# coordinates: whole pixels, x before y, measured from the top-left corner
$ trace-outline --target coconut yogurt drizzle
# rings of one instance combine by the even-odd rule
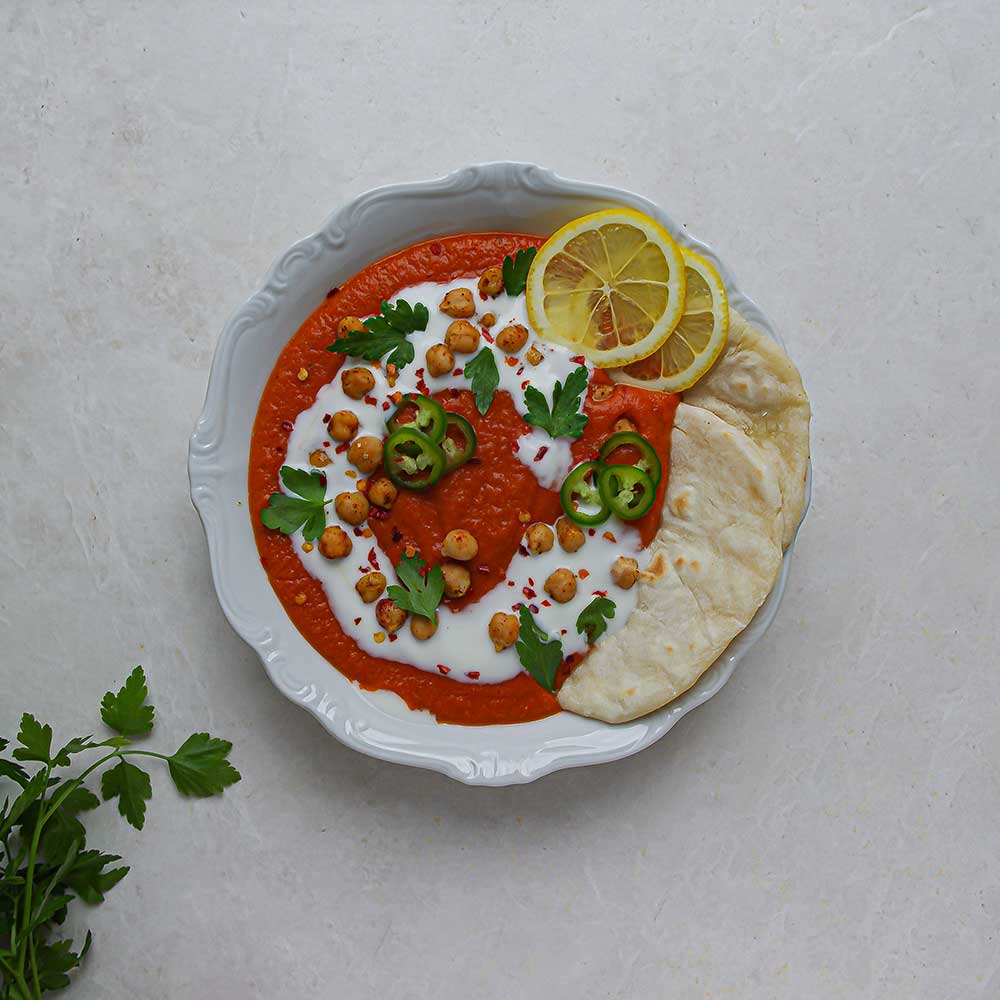
[[[531,556],[523,546],[512,558],[503,581],[477,602],[455,613],[444,603],[438,609],[438,629],[430,639],[417,640],[405,626],[388,645],[375,617],[375,605],[364,603],[354,587],[362,573],[379,568],[390,584],[399,583],[390,560],[373,538],[354,538],[354,551],[344,559],[326,559],[316,547],[304,552],[301,530],[290,536],[304,568],[323,585],[328,602],[343,631],[370,655],[389,658],[438,674],[447,663],[449,678],[468,683],[497,683],[515,677],[522,669],[514,646],[497,654],[488,635],[489,619],[498,611],[510,613],[520,604],[528,605],[538,626],[562,642],[564,656],[587,651],[587,638],[576,631],[577,616],[599,594],[614,599],[617,613],[608,623],[609,635],[623,626],[636,605],[637,587],[625,591],[612,583],[611,567],[618,556],[642,557],[639,530],[615,519],[596,531],[577,552],[565,552],[557,542],[549,552]],[[416,359],[400,371],[391,387],[384,370],[352,357],[349,366],[369,368],[376,382],[370,393],[360,401],[345,395],[339,376],[319,390],[313,405],[299,414],[289,436],[284,464],[309,470],[311,453],[320,448],[332,459],[322,470],[326,477],[326,498],[357,489],[358,473],[328,435],[324,418],[341,409],[355,412],[359,421],[357,436],[370,435],[381,439],[397,393],[433,394],[445,389],[469,389],[470,383],[461,371],[473,355],[458,355],[453,372],[435,378],[426,371],[423,361],[429,347],[444,342],[446,328],[453,320],[437,308],[448,290],[467,287],[479,302],[475,281],[429,282],[407,287],[390,301],[424,302],[430,312],[427,329],[409,335]],[[500,380],[497,392],[508,392],[517,411],[525,415],[524,389],[531,384],[550,400],[555,384],[581,365],[581,358],[562,346],[531,337],[520,351],[508,356],[483,337],[482,345],[495,353]],[[557,490],[573,465],[570,438],[554,438],[534,427],[518,440],[516,455],[543,487]],[[512,323],[530,328],[524,297],[502,294],[489,300],[489,310],[497,317],[495,332]],[[560,566],[571,570],[578,577],[577,595],[564,605],[549,601],[542,587],[547,577]],[[524,357],[533,346],[544,358],[534,367]],[[327,524],[339,523],[331,505],[327,509]],[[421,554],[433,565],[435,554]]]

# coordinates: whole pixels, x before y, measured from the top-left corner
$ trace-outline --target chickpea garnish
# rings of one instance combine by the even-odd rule
[[[340,519],[353,526],[360,525],[368,516],[370,508],[368,499],[361,492],[356,491],[352,492],[343,492],[337,495],[334,502],[335,511]]]
[[[480,340],[479,330],[466,320],[460,319],[451,323],[446,330],[445,341],[446,346],[455,352],[468,354],[473,353],[477,350]]]
[[[398,632],[405,622],[408,616],[408,611],[398,607],[390,598],[382,598],[376,606],[376,618],[380,626],[390,633]]]
[[[586,536],[580,527],[574,524],[567,518],[563,516],[556,521],[556,532],[560,546],[567,552],[574,552],[580,549],[585,542]]]
[[[553,531],[547,524],[535,523],[528,528],[525,534],[525,544],[531,553],[537,555],[552,550],[554,539]]]
[[[366,329],[361,319],[354,316],[347,316],[340,320],[337,329],[338,335],[343,337],[353,332],[362,332]]]
[[[354,367],[342,372],[341,376],[342,388],[346,395],[356,400],[360,400],[374,388],[375,380],[373,373],[368,368]]]
[[[533,366],[536,366],[541,363],[545,356],[534,346],[532,346],[525,355],[526,360]]]
[[[487,312],[481,317],[480,322],[483,327],[490,328],[494,326],[497,320],[497,318],[495,314],[491,312]]]
[[[622,417],[616,421],[612,428],[612,433],[629,432],[635,432],[637,428],[636,424],[630,419],[626,417]]]
[[[515,353],[523,348],[528,338],[528,330],[521,324],[512,324],[500,331],[496,338],[496,345],[504,352],[510,354]]]
[[[350,441],[357,433],[359,426],[359,419],[352,411],[342,410],[334,413],[328,424],[328,432],[333,439],[340,442]]]
[[[449,291],[445,296],[440,305],[440,311],[454,318],[469,318],[475,314],[475,306],[472,292],[466,288],[457,288]]]
[[[429,618],[419,615],[414,614],[410,621],[411,634],[418,640],[424,640],[428,639],[434,635],[437,629],[437,624]]]
[[[345,557],[351,553],[353,546],[352,540],[345,530],[337,524],[326,528],[320,536],[318,543],[320,554],[329,559],[336,559]]]
[[[446,560],[440,564],[442,569],[445,587],[445,596],[451,598],[459,598],[465,595],[471,586],[471,575],[468,569],[460,563]]]
[[[359,579],[355,585],[355,589],[365,603],[371,603],[381,596],[386,587],[386,577],[380,572],[370,572],[365,574]]]
[[[611,576],[616,585],[624,589],[630,589],[635,583],[639,576],[638,564],[636,559],[622,556],[617,558],[611,567]]]
[[[486,269],[480,277],[477,286],[480,293],[491,297],[495,297],[501,293],[504,288],[503,273],[501,267],[493,266]]]
[[[311,466],[318,468],[322,468],[331,464],[332,460],[328,454],[321,449],[317,449],[310,453],[309,459]]]
[[[491,617],[488,628],[489,636],[494,645],[495,650],[499,652],[509,647],[515,643],[519,635],[519,621],[516,616],[502,612],[497,612]]]
[[[449,558],[464,561],[472,560],[477,554],[479,550],[478,542],[471,533],[463,529],[455,529],[447,533],[442,544],[442,555]]]
[[[577,580],[572,571],[566,568],[559,568],[549,575],[544,584],[544,590],[556,601],[560,603],[566,603],[575,597],[577,589]]]
[[[428,373],[435,377],[444,375],[453,370],[455,363],[454,354],[448,345],[438,343],[427,350],[425,357]]]
[[[369,501],[376,506],[385,509],[390,509],[398,498],[398,488],[386,477],[381,477],[368,485],[367,496]]]
[[[368,474],[375,470],[381,462],[383,451],[383,444],[381,440],[372,436],[364,436],[357,439],[352,443],[348,452],[348,460],[363,473]]]

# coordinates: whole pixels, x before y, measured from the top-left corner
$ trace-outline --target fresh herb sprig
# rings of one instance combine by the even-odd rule
[[[443,572],[439,564],[426,571],[426,562],[417,555],[408,555],[404,553],[402,560],[396,567],[396,574],[406,588],[391,584],[387,589],[387,595],[399,608],[428,618],[437,625],[437,609],[444,595],[444,581]]]
[[[527,606],[521,605],[518,612],[520,626],[518,639],[515,648],[522,666],[541,686],[550,692],[554,692],[556,675],[563,658],[562,645],[558,639],[549,640],[548,635],[535,622]]]
[[[184,795],[200,797],[218,794],[241,778],[228,759],[232,744],[204,733],[193,734],[171,756],[136,747],[132,738],[146,736],[152,730],[155,710],[147,701],[148,692],[143,668],[137,666],[120,691],[105,694],[101,707],[102,720],[117,735],[101,740],[79,735],[53,751],[53,729],[26,712],[22,717],[11,759],[0,756],[0,783],[12,785],[0,804],[0,999],[5,1000],[37,1000],[43,993],[70,985],[69,973],[80,965],[92,942],[90,931],[77,951],[71,938],[54,939],[55,928],[65,921],[70,905],[78,899],[95,906],[130,871],[128,866],[116,865],[121,856],[86,848],[86,830],[79,816],[98,807],[101,802],[84,782],[103,767],[101,790],[104,800],[117,799],[119,812],[137,829],[142,829],[152,788],[149,774],[126,758],[147,757],[164,761],[177,789]],[[96,752],[101,755],[75,777],[57,775],[55,771],[72,766],[79,754]],[[9,740],[0,739],[0,755],[9,747]],[[33,775],[23,764],[38,765]]]
[[[581,400],[589,380],[587,368],[581,365],[568,375],[564,385],[557,381],[553,391],[551,409],[543,393],[533,386],[527,386],[524,397],[528,411],[524,419],[529,423],[547,431],[553,439],[562,436],[580,438],[589,418],[585,414],[578,412]]]
[[[616,606],[614,601],[606,597],[596,596],[580,613],[576,622],[577,633],[586,633],[588,644],[593,644],[607,629],[607,620],[615,617]]]
[[[288,466],[283,466],[280,471],[281,480],[285,486],[299,496],[293,497],[280,492],[271,494],[268,506],[261,511],[261,520],[265,527],[279,531],[287,535],[302,527],[305,541],[313,541],[321,535],[326,526],[325,508],[331,501],[326,499],[326,488],[325,477],[320,473],[301,470]]]
[[[502,266],[502,272],[505,290],[508,295],[516,296],[524,292],[528,274],[532,262],[537,252],[537,247],[529,247],[517,251],[514,257],[505,256]]]
[[[494,353],[490,348],[485,347],[464,367],[464,377],[471,380],[471,388],[474,395],[477,409],[482,416],[486,414],[491,404],[500,380],[499,373]]]
[[[396,365],[400,370],[415,359],[414,345],[406,338],[408,334],[426,329],[429,317],[428,307],[419,302],[412,306],[405,300],[399,298],[394,306],[385,301],[381,302],[380,315],[364,320],[365,331],[352,331],[346,336],[338,339],[326,350],[375,361],[388,354],[387,362]]]

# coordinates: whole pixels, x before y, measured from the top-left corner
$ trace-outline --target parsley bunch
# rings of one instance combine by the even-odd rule
[[[99,797],[85,785],[86,779],[107,764],[100,783],[104,801],[116,799],[119,811],[132,826],[142,829],[152,789],[149,773],[125,758],[148,757],[164,761],[177,789],[184,795],[203,797],[217,794],[241,778],[228,759],[231,743],[195,732],[171,756],[135,747],[133,738],[146,736],[153,728],[154,707],[147,703],[146,679],[142,668],[137,666],[119,691],[105,694],[101,707],[102,721],[117,734],[96,743],[92,735],[75,737],[53,752],[53,729],[26,712],[22,717],[11,759],[0,756],[0,783],[13,786],[0,805],[0,1000],[36,1000],[45,992],[69,986],[69,973],[80,965],[91,944],[90,931],[77,952],[70,938],[52,939],[56,927],[64,923],[70,906],[76,898],[94,906],[129,872],[119,856],[88,848],[81,815],[100,806]],[[101,756],[75,777],[57,776],[56,770],[69,767],[78,754],[101,750]],[[0,739],[0,755],[9,747],[9,740]],[[33,775],[23,765],[38,765]]]
[[[404,553],[402,560],[396,567],[396,575],[406,588],[391,584],[387,589],[387,595],[399,608],[427,618],[437,624],[437,609],[444,595],[444,580],[442,568],[438,564],[428,571],[426,562],[417,555],[410,556]]]
[[[426,305],[417,302],[412,308],[406,300],[399,299],[394,307],[386,301],[381,302],[380,315],[364,320],[365,331],[352,331],[345,337],[338,338],[327,350],[375,361],[388,354],[387,362],[395,364],[400,370],[415,359],[414,347],[407,339],[408,334],[426,329],[429,313]]]
[[[515,257],[505,256],[502,266],[502,274],[506,293],[513,296],[520,295],[525,290],[528,273],[537,251],[535,246],[516,251]]]
[[[588,370],[582,365],[568,375],[564,385],[557,380],[553,392],[551,409],[543,393],[533,386],[527,386],[524,397],[528,412],[525,417],[526,422],[547,431],[553,439],[562,436],[580,438],[589,418],[579,411],[580,402],[588,384]]]

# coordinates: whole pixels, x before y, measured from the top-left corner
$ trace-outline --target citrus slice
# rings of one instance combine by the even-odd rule
[[[725,345],[729,328],[729,313],[728,302],[722,279],[711,263],[694,252],[682,247],[686,280],[685,309],[676,327],[661,346],[649,356],[608,372],[613,380],[660,391],[679,392],[690,387],[710,369]]]
[[[527,277],[526,291],[529,320],[540,337],[567,345],[601,368],[621,366],[651,354],[667,339],[679,320],[684,306],[685,273],[680,249],[668,232],[657,221],[631,209],[612,209],[584,216],[559,229],[538,251]]]

